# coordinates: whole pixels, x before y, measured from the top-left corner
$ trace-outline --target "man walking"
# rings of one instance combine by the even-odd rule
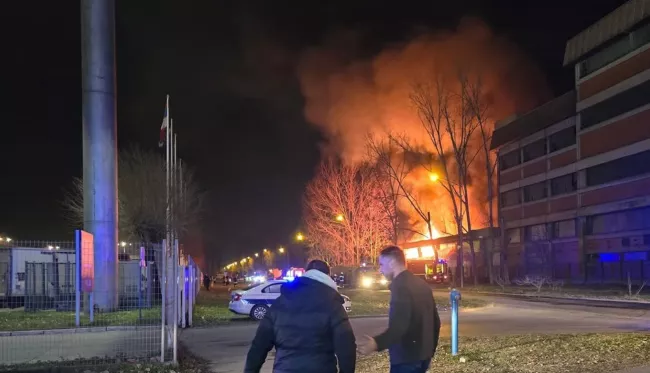
[[[441,323],[431,288],[425,281],[417,277],[407,270],[404,252],[398,246],[389,246],[381,251],[379,259],[380,270],[385,277],[392,282],[390,286],[391,294],[388,330],[373,338],[366,336],[366,343],[359,348],[359,352],[365,355],[388,348],[391,366],[390,373],[425,373],[428,369],[438,344]]]
[[[338,292],[336,284],[330,276],[330,269],[326,262],[315,260],[310,262],[304,275],[282,286],[280,295],[259,325],[246,359],[245,373],[259,373],[268,353],[274,346],[276,351],[273,373],[354,373],[356,361],[356,346],[354,334],[343,306],[344,300]]]

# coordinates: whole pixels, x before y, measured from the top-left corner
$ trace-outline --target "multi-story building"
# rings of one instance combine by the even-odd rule
[[[498,149],[499,163],[500,220],[503,227],[510,275],[543,273],[557,277],[592,282],[626,282],[650,279],[650,0],[631,0],[568,41],[566,48],[564,64],[575,68],[575,90],[553,100],[528,113],[498,124],[493,134],[492,147]]]

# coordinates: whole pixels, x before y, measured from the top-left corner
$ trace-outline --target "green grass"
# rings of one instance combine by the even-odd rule
[[[197,302],[194,309],[193,320],[193,326],[214,326],[226,324],[236,320],[247,320],[248,316],[236,315],[228,310],[228,303],[230,299],[230,293],[226,287],[222,286],[217,286],[208,291],[202,289],[197,298]],[[241,288],[242,286],[237,287]]]
[[[75,328],[75,317],[74,312],[58,312],[51,310],[26,312],[22,309],[1,309],[0,314],[0,331],[15,331],[61,329]],[[230,293],[226,287],[218,286],[208,291],[203,290],[198,294],[197,302],[193,310],[193,326],[200,327],[224,325],[236,321],[244,321],[249,320],[248,316],[232,314],[228,309],[228,302],[230,298]],[[90,323],[88,316],[81,314],[81,327],[156,325],[160,323],[160,306],[149,309],[142,309],[142,320],[137,310],[121,311],[109,313],[96,313],[94,322]],[[352,302],[352,311],[349,316],[360,316],[383,315],[388,313],[390,291],[362,290],[350,290],[342,289],[342,293],[348,295]],[[461,303],[461,307],[470,308],[485,306],[487,301],[479,299],[464,299]],[[449,298],[445,296],[435,296],[439,309],[445,309],[449,307]]]
[[[60,329],[75,328],[75,312],[57,312],[53,310],[48,310],[29,312],[22,309],[0,309],[0,331],[15,331],[38,330]],[[160,324],[161,314],[160,306],[141,310],[142,319],[140,316],[140,311],[136,310],[120,311],[108,313],[102,313],[96,312],[94,316],[94,322],[91,323],[87,314],[82,314],[80,318],[80,327],[89,327],[124,326],[151,325]]]
[[[36,362],[28,364],[6,365],[0,365],[0,372],[60,373],[155,373],[205,373],[210,372],[209,366],[209,362],[197,357],[189,352],[185,346],[179,343],[178,358],[179,365],[174,366],[157,362],[158,357],[151,358],[150,361],[140,361],[118,358],[103,358],[83,359],[65,360],[57,362]]]
[[[492,285],[467,286],[461,291],[476,292],[495,292],[513,294],[532,295],[558,297],[577,298],[591,298],[596,299],[619,300],[650,302],[650,284],[647,284],[639,294],[636,294],[639,286],[633,285],[631,295],[626,286],[583,286],[571,285],[565,286],[555,289],[545,286],[539,291],[531,286],[525,286],[511,285],[503,287]]]
[[[614,334],[548,335],[500,336],[474,338],[462,338],[459,342],[459,355],[455,357],[451,355],[449,341],[442,339],[429,372],[462,373],[611,373],[623,369],[650,364],[650,333],[618,333]],[[381,353],[358,359],[356,373],[364,373],[385,372],[389,370],[389,363],[386,353]]]
[[[342,289],[342,293],[350,297],[352,304],[352,310],[349,316],[361,316],[384,315],[388,314],[390,297],[390,292],[386,290],[368,290],[354,289],[348,290]],[[461,308],[476,308],[485,306],[489,303],[481,299],[463,299],[461,302]],[[436,295],[435,300],[439,310],[445,310],[450,307],[449,296],[440,296]]]

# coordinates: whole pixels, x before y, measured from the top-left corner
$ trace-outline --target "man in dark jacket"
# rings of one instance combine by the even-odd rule
[[[304,275],[282,286],[281,293],[259,326],[246,359],[245,373],[259,373],[268,353],[274,346],[276,351],[273,373],[354,373],[356,361],[356,346],[354,334],[343,306],[344,300],[338,292],[336,284],[329,275],[331,269],[324,261],[315,260],[310,262]]]
[[[380,270],[387,279],[391,281],[390,289],[391,293],[388,330],[373,338],[366,336],[366,343],[358,349],[363,354],[368,354],[388,348],[390,359],[390,373],[426,373],[437,348],[441,324],[440,319],[430,286],[423,280],[417,277],[407,270],[404,252],[398,246],[390,246],[381,251],[379,259]]]

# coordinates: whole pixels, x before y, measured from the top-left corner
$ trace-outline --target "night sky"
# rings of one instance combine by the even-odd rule
[[[565,41],[624,2],[607,0],[586,2],[558,1],[452,1],[450,6],[433,0],[372,1],[362,0],[290,1],[286,0],[232,1],[117,0],[118,137],[120,148],[131,144],[156,149],[166,93],[171,94],[172,114],[179,139],[178,155],[195,168],[202,186],[210,193],[202,228],[206,255],[230,260],[242,254],[288,242],[300,224],[301,194],[320,156],[320,145],[324,140],[316,128],[304,120],[303,101],[295,71],[296,59],[305,48],[319,44],[331,33],[342,30],[364,31],[363,48],[354,52],[360,57],[374,56],[385,45],[407,40],[417,27],[454,27],[462,15],[480,16],[497,33],[509,38],[540,66],[556,96],[572,88],[573,69],[562,67]],[[0,138],[0,233],[20,239],[39,240],[72,239],[72,232],[62,217],[63,190],[75,176],[81,176],[81,81],[79,1],[8,1],[2,13],[11,14],[3,38],[5,69],[3,76],[2,131]]]

